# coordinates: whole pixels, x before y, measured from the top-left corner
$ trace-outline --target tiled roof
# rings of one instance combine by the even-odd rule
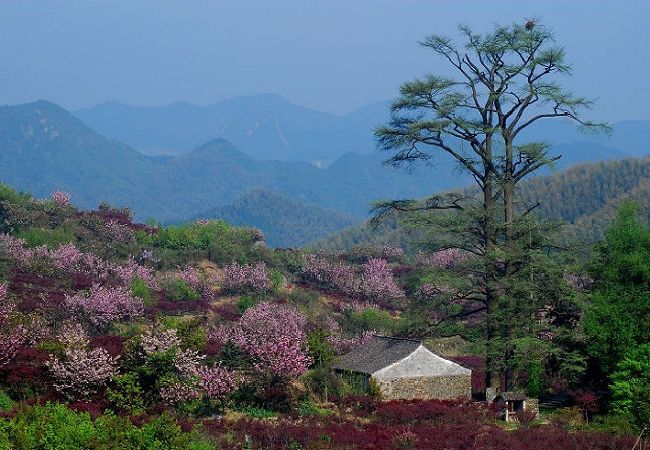
[[[421,345],[421,341],[381,336],[375,336],[370,341],[341,356],[338,361],[333,366],[334,369],[357,372],[359,373],[372,374],[377,371],[401,360],[408,356],[412,353]]]

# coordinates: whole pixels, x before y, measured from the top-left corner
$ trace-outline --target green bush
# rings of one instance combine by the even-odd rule
[[[307,417],[325,417],[332,414],[332,411],[317,406],[312,400],[306,400],[298,405],[298,412],[300,416]]]
[[[114,376],[111,380],[113,385],[107,389],[106,394],[107,399],[117,410],[133,414],[144,412],[144,404],[143,391],[139,383],[137,374],[128,373],[126,374]]]
[[[295,305],[298,306],[310,309],[315,306],[319,299],[319,294],[316,292],[311,290],[307,290],[299,288],[294,288],[288,295],[288,300]]]
[[[239,312],[243,314],[247,310],[253,306],[257,303],[256,299],[249,295],[242,295],[239,300],[238,303],[238,308]]]
[[[152,306],[156,303],[152,293],[150,289],[144,280],[136,276],[131,283],[131,291],[133,296],[141,298],[146,306]]]
[[[14,402],[5,391],[0,390],[0,411],[8,411],[12,409],[14,405]]]
[[[307,344],[308,344],[309,354],[313,361],[315,366],[329,366],[336,357],[336,353],[332,345],[328,339],[329,333],[322,331],[314,331],[308,335]]]
[[[165,289],[166,297],[173,301],[191,301],[200,299],[200,294],[189,285],[186,281],[179,279],[174,279],[165,284]]]
[[[341,377],[328,368],[322,367],[317,367],[303,375],[302,379],[310,393],[326,402],[332,396],[340,396],[347,390]]]
[[[88,414],[72,411],[63,404],[49,403],[43,406],[36,406],[23,409],[11,420],[0,420],[0,444],[4,443],[9,444],[1,448],[9,448],[17,450],[109,450],[123,449],[162,450],[206,450],[214,448],[214,444],[196,431],[184,433],[178,424],[171,416],[164,414],[152,420],[140,428],[135,427],[127,418],[108,413],[93,421]]]
[[[367,330],[373,330],[379,333],[389,334],[393,334],[399,329],[399,323],[398,319],[394,318],[386,311],[375,308],[369,308],[359,311],[350,311],[348,314],[349,321],[352,327],[351,332],[356,333]]]
[[[55,248],[62,244],[75,242],[75,236],[73,230],[66,228],[55,228],[51,229],[31,227],[16,233],[16,237],[23,239],[27,242],[28,246],[34,247],[37,246],[45,245],[50,248]]]
[[[277,413],[273,411],[261,407],[246,405],[239,405],[235,407],[236,411],[243,413],[254,419],[266,419],[276,417]]]
[[[611,411],[619,415],[632,415],[640,429],[646,424],[650,423],[650,343],[646,343],[630,350],[621,362],[617,364],[616,370],[611,376],[612,383],[610,388],[612,394]]]

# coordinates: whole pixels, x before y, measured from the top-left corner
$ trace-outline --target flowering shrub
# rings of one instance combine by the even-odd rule
[[[241,265],[234,262],[225,267],[225,273],[219,280],[226,289],[232,291],[242,291],[251,290],[257,292],[262,292],[268,290],[271,285],[266,269],[266,265],[263,261],[252,265],[247,264]]]
[[[102,348],[88,349],[88,341],[82,328],[77,325],[70,325],[63,330],[60,340],[65,346],[64,354],[62,358],[52,355],[49,360],[45,363],[54,378],[54,388],[69,399],[84,399],[99,391],[113,375],[117,374],[118,361],[119,357],[112,357]]]
[[[332,289],[348,296],[358,296],[373,300],[382,300],[403,297],[404,293],[395,283],[392,271],[385,259],[371,258],[362,265],[360,277],[357,275],[353,267],[339,262],[334,263],[316,255],[307,255],[303,270],[303,274],[306,280],[314,282],[326,288]]]
[[[102,328],[112,322],[125,320],[141,316],[144,310],[144,306],[141,299],[132,296],[131,291],[122,287],[109,287],[96,284],[91,289],[88,295],[77,293],[76,295],[66,297],[66,305],[73,311],[98,328]]]
[[[10,364],[16,355],[19,349],[24,343],[27,336],[27,329],[21,325],[13,325],[11,321],[15,313],[15,307],[13,303],[8,302],[6,298],[7,288],[5,284],[0,284],[0,369]]]
[[[27,267],[34,264],[49,264],[52,268],[57,269],[72,275],[83,275],[91,277],[95,282],[104,282],[115,280],[124,286],[130,286],[133,279],[140,278],[145,281],[148,287],[152,289],[156,288],[156,282],[152,272],[149,268],[138,264],[132,259],[128,260],[125,264],[115,264],[104,260],[90,253],[81,252],[72,244],[62,244],[52,251],[45,246],[40,246],[32,248],[28,248],[25,241],[5,234],[0,234],[0,241],[20,266]]]
[[[369,259],[363,266],[361,289],[364,296],[375,299],[384,299],[404,297],[404,291],[398,287],[394,280],[392,272],[385,259]]]
[[[143,351],[146,356],[150,356],[156,353],[163,353],[180,346],[181,341],[177,334],[177,329],[160,330],[158,327],[154,327],[143,333],[140,338],[140,344]]]
[[[347,352],[353,348],[368,342],[373,337],[374,333],[373,331],[364,331],[360,336],[348,338],[343,337],[338,334],[332,334],[328,336],[328,340],[336,352],[338,354],[342,354]]]
[[[124,242],[129,240],[134,237],[134,233],[130,226],[122,223],[116,220],[109,220],[104,223],[104,226],[109,238],[117,242]]]
[[[205,393],[206,397],[210,400],[215,401],[220,401],[227,395],[233,392],[237,387],[237,380],[234,373],[226,369],[219,366],[210,367],[202,366],[197,369],[196,373],[199,379],[199,385]]]
[[[57,191],[59,190],[52,192],[52,200],[60,206],[65,207],[70,205],[70,197],[69,193],[62,191]]]
[[[177,382],[161,388],[159,392],[162,399],[166,404],[173,405],[191,401],[200,398],[201,394],[197,387],[192,384],[180,382]]]
[[[248,309],[235,326],[227,330],[221,329],[213,330],[210,337],[220,341],[229,340],[255,359],[254,368],[264,373],[269,373],[279,376],[297,376],[306,371],[311,361],[306,351],[306,342],[307,338],[304,328],[306,324],[306,318],[292,307],[264,302]]]

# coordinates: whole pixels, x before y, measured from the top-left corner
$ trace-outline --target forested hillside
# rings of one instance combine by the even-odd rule
[[[563,229],[564,239],[592,243],[602,238],[604,231],[614,215],[616,210],[623,200],[632,199],[646,208],[646,213],[650,215],[650,158],[642,158],[578,165],[564,171],[549,176],[534,178],[522,184],[520,196],[520,201],[524,204],[531,205],[539,201],[540,205],[536,212],[537,216],[543,219],[554,220],[568,224]],[[316,248],[329,249],[344,249],[357,245],[380,244],[391,244],[407,246],[416,242],[423,236],[417,232],[411,232],[399,226],[398,218],[393,217],[374,230],[365,226],[355,227],[335,234],[312,244]]]
[[[232,203],[206,212],[202,217],[218,217],[234,225],[243,226],[248,226],[252,224],[264,231],[265,240],[270,246],[284,248],[302,246],[320,237],[341,229],[357,224],[359,220],[352,216],[296,201],[286,196],[263,190],[254,190],[245,194]]]

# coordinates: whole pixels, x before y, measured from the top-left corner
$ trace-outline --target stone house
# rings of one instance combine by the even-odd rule
[[[370,341],[355,348],[347,354],[342,355],[332,368],[338,372],[360,374],[364,376],[368,381],[372,380],[378,388],[383,400],[406,399],[440,399],[471,398],[471,370],[437,355],[422,345],[421,341],[381,336],[374,336]]]

